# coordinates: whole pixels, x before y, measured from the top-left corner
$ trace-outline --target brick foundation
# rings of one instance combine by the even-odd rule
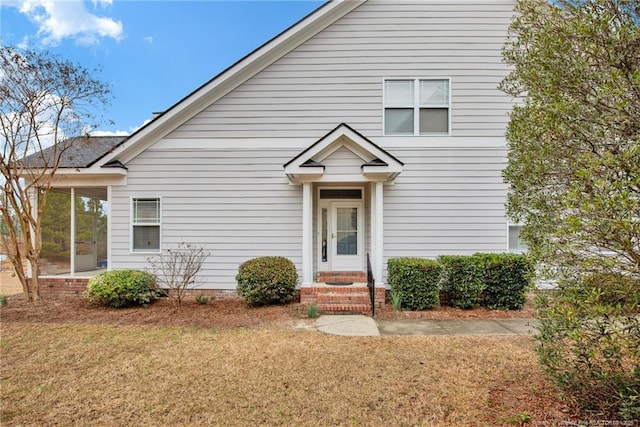
[[[200,289],[197,288],[193,289],[189,289],[185,291],[185,298],[194,298],[199,295],[205,295],[203,296],[213,297],[217,300],[236,300],[243,299],[237,292],[236,290],[232,290]]]
[[[39,282],[41,295],[46,296],[75,296],[79,297],[83,296],[89,282],[89,277],[40,277]],[[202,289],[197,288],[193,289],[187,289],[185,292],[185,298],[194,298],[198,295],[204,295],[209,297],[213,297],[218,300],[234,300],[243,299],[235,289]],[[300,302],[300,294],[297,290],[292,302]]]
[[[40,277],[38,281],[41,295],[66,296],[82,296],[88,284],[89,278],[61,277]]]
[[[63,277],[39,277],[39,283],[40,291],[43,296],[83,296],[89,282],[89,278]],[[198,295],[203,295],[211,297],[215,297],[215,299],[242,299],[235,289],[230,290],[210,289],[197,289],[186,289],[185,294],[187,298],[194,298]]]
[[[293,302],[299,302],[310,305],[317,304],[320,310],[326,313],[351,313],[358,312],[363,314],[370,315],[371,311],[368,288],[364,286],[326,286],[322,287],[303,287],[295,294]],[[89,278],[53,277],[41,277],[39,281],[40,289],[42,296],[67,296],[82,297],[88,284]],[[190,299],[200,295],[214,297],[219,300],[232,299],[242,299],[235,289],[228,290],[214,289],[196,289],[186,290],[186,297]],[[385,305],[386,293],[385,288],[375,287],[375,302],[377,308]]]

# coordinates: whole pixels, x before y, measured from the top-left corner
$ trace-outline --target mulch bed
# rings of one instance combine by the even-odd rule
[[[21,295],[9,297],[8,304],[0,309],[0,321],[6,322],[75,323],[127,325],[157,325],[232,328],[290,327],[296,320],[307,318],[307,307],[299,303],[292,303],[279,306],[249,307],[241,300],[215,300],[205,305],[196,303],[193,299],[184,300],[181,306],[175,306],[172,300],[165,298],[156,301],[147,307],[135,307],[116,309],[93,304],[81,297],[46,297],[37,304],[28,304]],[[466,310],[443,306],[433,310],[415,311],[394,311],[390,303],[376,310],[376,319],[447,319],[522,318],[535,317],[531,296],[525,307],[521,310],[514,311],[492,310],[481,308]]]
[[[402,319],[417,319],[440,320],[463,319],[489,319],[512,318],[532,318],[536,316],[536,311],[533,304],[534,294],[530,293],[524,307],[520,310],[491,310],[484,307],[480,307],[472,309],[462,309],[443,305],[435,309],[424,310],[420,311],[394,311],[392,306],[389,302],[381,308],[376,309],[376,318],[383,320]]]

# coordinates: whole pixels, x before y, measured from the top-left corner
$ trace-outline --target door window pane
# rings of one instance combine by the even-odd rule
[[[357,246],[357,233],[353,232],[337,232],[337,255],[358,255]]]
[[[327,212],[328,214],[328,208],[322,208],[321,215],[321,226],[322,252],[321,256],[322,258],[322,262],[325,263],[328,261],[327,252],[328,223],[327,222],[328,218]]]
[[[337,220],[336,234],[337,244],[337,255],[358,255],[358,243],[357,225],[358,209],[354,207],[352,208],[337,208],[336,212]]]

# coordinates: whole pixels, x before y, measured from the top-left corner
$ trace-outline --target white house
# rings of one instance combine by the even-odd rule
[[[59,170],[56,184],[61,198],[69,198],[71,241],[67,262],[42,273],[52,279],[59,273],[83,279],[99,267],[113,269],[144,268],[148,257],[184,241],[205,247],[212,254],[203,268],[204,289],[234,291],[238,264],[256,256],[277,255],[291,259],[299,269],[303,300],[322,282],[338,280],[362,281],[369,253],[377,288],[385,289],[387,258],[404,256],[435,257],[439,255],[518,250],[517,227],[508,223],[505,213],[507,187],[500,174],[506,163],[505,130],[513,101],[496,88],[509,70],[500,57],[516,0],[333,0],[323,6],[195,90],[127,139],[93,139],[94,156]],[[80,228],[85,228],[85,240],[78,238]]]

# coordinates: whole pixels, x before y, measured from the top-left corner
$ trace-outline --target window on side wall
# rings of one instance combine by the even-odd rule
[[[520,233],[522,226],[517,224],[509,224],[508,229],[508,252],[513,253],[522,253],[527,252],[528,248],[527,244],[520,237]]]
[[[450,130],[450,83],[448,79],[392,79],[384,81],[384,135],[448,135]]]
[[[133,198],[132,203],[132,252],[140,252],[155,253],[160,252],[161,218],[160,214],[161,208],[161,203],[159,198]]]

